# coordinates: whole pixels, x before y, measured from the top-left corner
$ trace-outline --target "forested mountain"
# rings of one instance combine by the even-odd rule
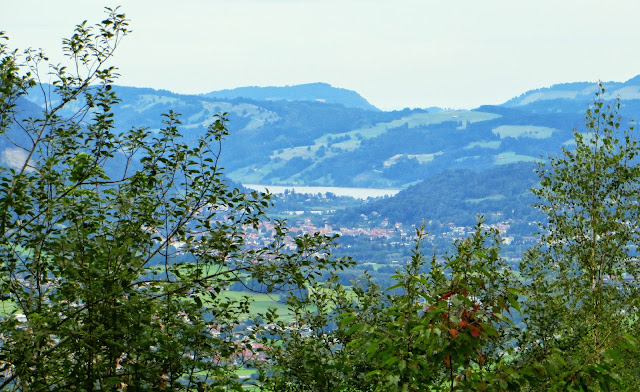
[[[349,90],[340,88],[336,88],[326,83],[311,83],[299,85],[278,87],[273,86],[269,87],[260,87],[254,86],[214,91],[203,95],[210,98],[224,99],[245,98],[262,101],[284,100],[287,101],[312,101],[335,104],[340,104],[346,107],[363,109],[368,110],[379,110],[356,92]]]
[[[402,191],[393,197],[375,201],[353,209],[337,217],[337,223],[348,225],[357,223],[365,217],[370,221],[385,220],[419,226],[423,220],[443,224],[454,222],[459,225],[473,225],[478,215],[484,215],[489,222],[493,219],[501,221],[514,220],[533,222],[540,218],[536,210],[531,207],[536,198],[529,190],[537,185],[539,178],[535,171],[536,165],[528,162],[522,162],[499,166],[479,172],[468,169],[448,169]],[[530,230],[526,226],[519,234],[528,235]]]
[[[583,82],[573,82],[554,85],[550,87],[537,89],[526,92],[506,102],[503,106],[514,107],[524,107],[531,111],[564,112],[576,111],[580,113],[586,103],[590,102],[594,94],[598,91],[598,87],[596,83]],[[606,89],[604,98],[608,100],[616,98],[619,98],[632,107],[637,107],[638,102],[633,102],[640,99],[640,75],[639,75],[624,82],[617,82],[611,81],[602,83]]]
[[[225,142],[222,163],[230,177],[237,182],[282,185],[310,185],[403,188],[451,169],[468,169],[483,171],[518,162],[532,162],[557,153],[561,147],[572,144],[572,129],[579,128],[583,121],[583,114],[596,85],[591,83],[569,83],[527,92],[499,106],[482,106],[474,110],[407,109],[400,111],[386,112],[364,105],[367,101],[354,92],[318,83],[298,86],[261,88],[251,87],[214,92],[202,95],[180,95],[168,91],[129,87],[114,87],[122,102],[114,110],[116,127],[128,130],[133,124],[156,130],[162,127],[162,114],[172,110],[181,113],[182,130],[192,142],[202,135],[216,113],[225,113],[230,120],[230,134]],[[620,97],[622,101],[622,115],[630,118],[640,111],[640,76],[623,83],[609,83],[608,97]],[[34,91],[22,105],[28,113],[32,104],[42,105],[42,98]],[[11,152],[4,151],[3,160],[11,159]]]

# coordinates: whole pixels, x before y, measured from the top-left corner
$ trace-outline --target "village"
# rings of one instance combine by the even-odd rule
[[[289,228],[290,238],[297,235],[318,233],[329,236],[337,236],[338,254],[350,255],[359,263],[394,264],[403,262],[391,256],[401,254],[407,257],[415,243],[417,225],[406,225],[400,222],[391,222],[387,219],[370,219],[365,215],[357,225],[348,225],[336,224],[331,217],[336,213],[335,209],[310,209],[306,210],[283,210],[279,217],[284,217]],[[512,230],[512,224],[517,223],[529,226],[533,232],[537,225],[533,222],[516,222],[512,219],[501,219],[501,212],[491,214],[491,223],[483,223],[483,228],[496,230],[502,242],[503,256],[508,263],[518,264],[521,260],[522,250],[539,241],[538,237]],[[459,225],[454,222],[438,222],[428,219],[424,224],[428,233],[424,238],[428,245],[444,250],[449,249],[455,241],[470,237],[476,228],[468,225]],[[276,229],[276,223],[272,221],[263,221],[257,229],[246,228],[245,240],[248,245],[254,247],[264,246],[271,242]],[[359,255],[359,249],[377,249],[375,260],[370,260]],[[296,247],[292,239],[287,242],[290,248]],[[398,249],[404,250],[398,253]]]

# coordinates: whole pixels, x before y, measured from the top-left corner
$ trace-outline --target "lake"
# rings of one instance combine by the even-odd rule
[[[373,198],[377,197],[394,196],[401,190],[399,189],[360,188],[340,187],[306,186],[286,186],[270,185],[248,184],[241,184],[245,187],[257,191],[264,192],[267,188],[271,193],[278,194],[283,194],[285,190],[292,191],[303,194],[321,194],[332,193],[338,196],[347,196],[364,200],[371,197]]]

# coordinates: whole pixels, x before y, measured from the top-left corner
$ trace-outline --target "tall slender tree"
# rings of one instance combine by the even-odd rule
[[[639,284],[640,272],[637,251],[640,240],[640,186],[639,145],[632,124],[625,128],[618,113],[621,105],[619,100],[605,101],[605,87],[600,85],[595,101],[585,114],[585,132],[575,131],[575,149],[564,148],[561,155],[540,166],[540,187],[532,190],[540,200],[537,206],[549,219],[542,226],[541,243],[534,248],[520,267],[528,285],[525,315],[527,326],[525,346],[530,357],[547,356],[555,352],[561,360],[556,362],[554,371],[540,370],[548,378],[540,391],[553,385],[587,385],[593,382],[601,383],[603,389],[634,390],[639,386],[637,359],[619,346],[632,349],[638,337],[636,315],[640,298]]]

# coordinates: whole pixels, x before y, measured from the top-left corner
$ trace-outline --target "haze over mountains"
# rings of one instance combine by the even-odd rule
[[[197,95],[181,95],[162,90],[115,86],[122,103],[114,107],[116,127],[123,129],[139,126],[157,129],[162,127],[162,114],[172,110],[181,114],[182,130],[188,140],[194,140],[203,133],[215,114],[228,112],[230,134],[223,145],[222,163],[228,176],[236,182],[272,185],[300,185],[384,188],[404,188],[444,173],[465,173],[469,171],[503,176],[502,184],[511,183],[515,177],[530,178],[534,163],[550,155],[557,155],[563,146],[570,147],[573,139],[572,130],[581,126],[585,112],[597,88],[596,83],[562,84],[530,91],[497,106],[482,106],[473,110],[411,109],[390,112],[380,111],[355,92],[320,83],[282,87],[246,87]],[[637,117],[640,112],[640,75],[625,82],[606,82],[607,98],[621,98],[623,117]],[[515,189],[500,188],[499,182],[485,195],[460,196],[462,200],[494,202],[519,196]],[[20,107],[26,115],[35,115],[43,99],[35,92]],[[6,144],[1,146],[0,156],[5,163],[20,162],[19,153]]]
[[[231,178],[237,182],[265,184],[402,188],[448,169],[472,169],[478,171],[516,162],[533,162],[544,156],[557,154],[562,146],[572,143],[572,129],[579,128],[596,87],[594,83],[569,83],[527,92],[499,106],[482,106],[473,110],[449,110],[419,109],[385,112],[377,110],[355,92],[317,83],[297,86],[260,88],[251,87],[220,91],[202,95],[180,95],[165,91],[127,87],[116,88],[123,103],[115,108],[117,126],[127,128],[134,125],[158,128],[162,127],[160,114],[171,109],[182,114],[184,132],[191,139],[201,134],[216,112],[228,112],[230,134],[224,145],[223,164]],[[623,83],[605,83],[609,97],[621,97],[623,106],[623,113],[631,118],[640,108],[640,76]]]
[[[248,98],[259,100],[271,101],[275,100],[296,101],[313,101],[325,103],[330,103],[341,104],[346,107],[357,108],[368,110],[379,110],[356,92],[346,89],[333,87],[326,83],[311,83],[299,85],[279,87],[256,87],[256,86],[222,90],[204,94],[205,97],[221,99]]]

